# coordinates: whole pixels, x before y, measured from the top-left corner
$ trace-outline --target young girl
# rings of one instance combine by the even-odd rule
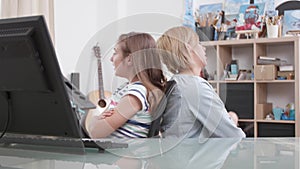
[[[150,125],[152,120],[151,115],[151,111],[155,110],[156,107],[163,95],[163,92],[166,80],[161,69],[161,63],[156,48],[156,43],[152,36],[146,33],[138,33],[133,32],[121,35],[118,40],[115,46],[113,55],[110,60],[113,64],[116,76],[125,78],[129,81],[121,86],[113,93],[109,107],[109,110],[99,116],[87,116],[88,125],[86,129],[91,138],[115,137],[122,138],[143,138],[147,137]]]
[[[174,93],[168,101],[166,112],[163,117],[162,128],[162,134],[166,137],[197,137],[201,138],[216,137],[245,137],[244,132],[233,123],[223,103],[210,84],[205,80],[199,76],[199,72],[207,65],[206,56],[206,51],[204,47],[199,44],[199,38],[195,31],[187,27],[182,26],[172,28],[165,32],[157,41],[158,48],[162,49],[162,59],[169,71],[175,74],[172,78],[177,84],[178,92]]]

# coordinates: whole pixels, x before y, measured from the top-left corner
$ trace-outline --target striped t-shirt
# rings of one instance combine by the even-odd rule
[[[113,94],[111,100],[110,107],[108,108],[112,109],[116,107],[121,98],[127,95],[133,95],[137,97],[140,101],[142,105],[142,110],[138,112],[122,126],[112,133],[109,137],[112,138],[146,138],[148,133],[151,122],[151,116],[149,112],[149,104],[146,97],[147,95],[147,89],[143,86],[141,82],[135,82],[133,83],[126,83],[118,88],[117,89]]]

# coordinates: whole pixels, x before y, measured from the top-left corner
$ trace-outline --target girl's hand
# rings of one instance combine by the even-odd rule
[[[104,119],[113,115],[114,113],[114,109],[111,109],[111,110],[103,112],[99,117],[99,119]]]

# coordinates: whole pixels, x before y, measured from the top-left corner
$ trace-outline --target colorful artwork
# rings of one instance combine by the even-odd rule
[[[223,4],[221,3],[217,3],[215,4],[200,5],[199,8],[199,14],[205,14],[212,13],[216,13],[220,12],[223,8]]]
[[[249,0],[225,0],[224,5],[224,10],[226,13],[224,14],[229,15],[238,14],[240,6],[245,4],[249,4]]]
[[[261,3],[265,3],[265,5],[266,9],[264,10],[269,11],[275,11],[275,0],[254,0],[255,5],[256,4]]]
[[[215,3],[217,4],[212,4],[200,5],[198,11],[197,9],[199,21],[201,27],[204,27],[212,25],[217,25],[220,23],[214,23],[215,19],[215,18],[222,10],[223,4],[221,3]]]
[[[255,4],[241,5],[240,8],[239,13],[239,17],[237,23],[236,30],[261,30],[262,24],[262,18],[264,15],[264,13],[265,3],[257,3],[259,4]]]
[[[284,11],[283,28],[283,35],[286,35],[288,31],[300,31],[300,10],[288,10]]]
[[[188,27],[192,27],[190,28],[195,29],[195,22],[193,14],[193,0],[185,0],[185,12],[183,25]]]

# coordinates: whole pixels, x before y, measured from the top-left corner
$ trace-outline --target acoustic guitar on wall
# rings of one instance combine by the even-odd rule
[[[96,105],[96,109],[92,110],[88,114],[85,121],[85,127],[88,128],[89,124],[89,120],[94,116],[98,116],[102,113],[108,109],[110,102],[111,93],[107,91],[104,91],[103,80],[102,71],[101,54],[99,44],[98,46],[98,42],[93,48],[93,51],[95,56],[97,60],[98,76],[98,90],[93,91],[88,94],[88,97],[90,101]]]

